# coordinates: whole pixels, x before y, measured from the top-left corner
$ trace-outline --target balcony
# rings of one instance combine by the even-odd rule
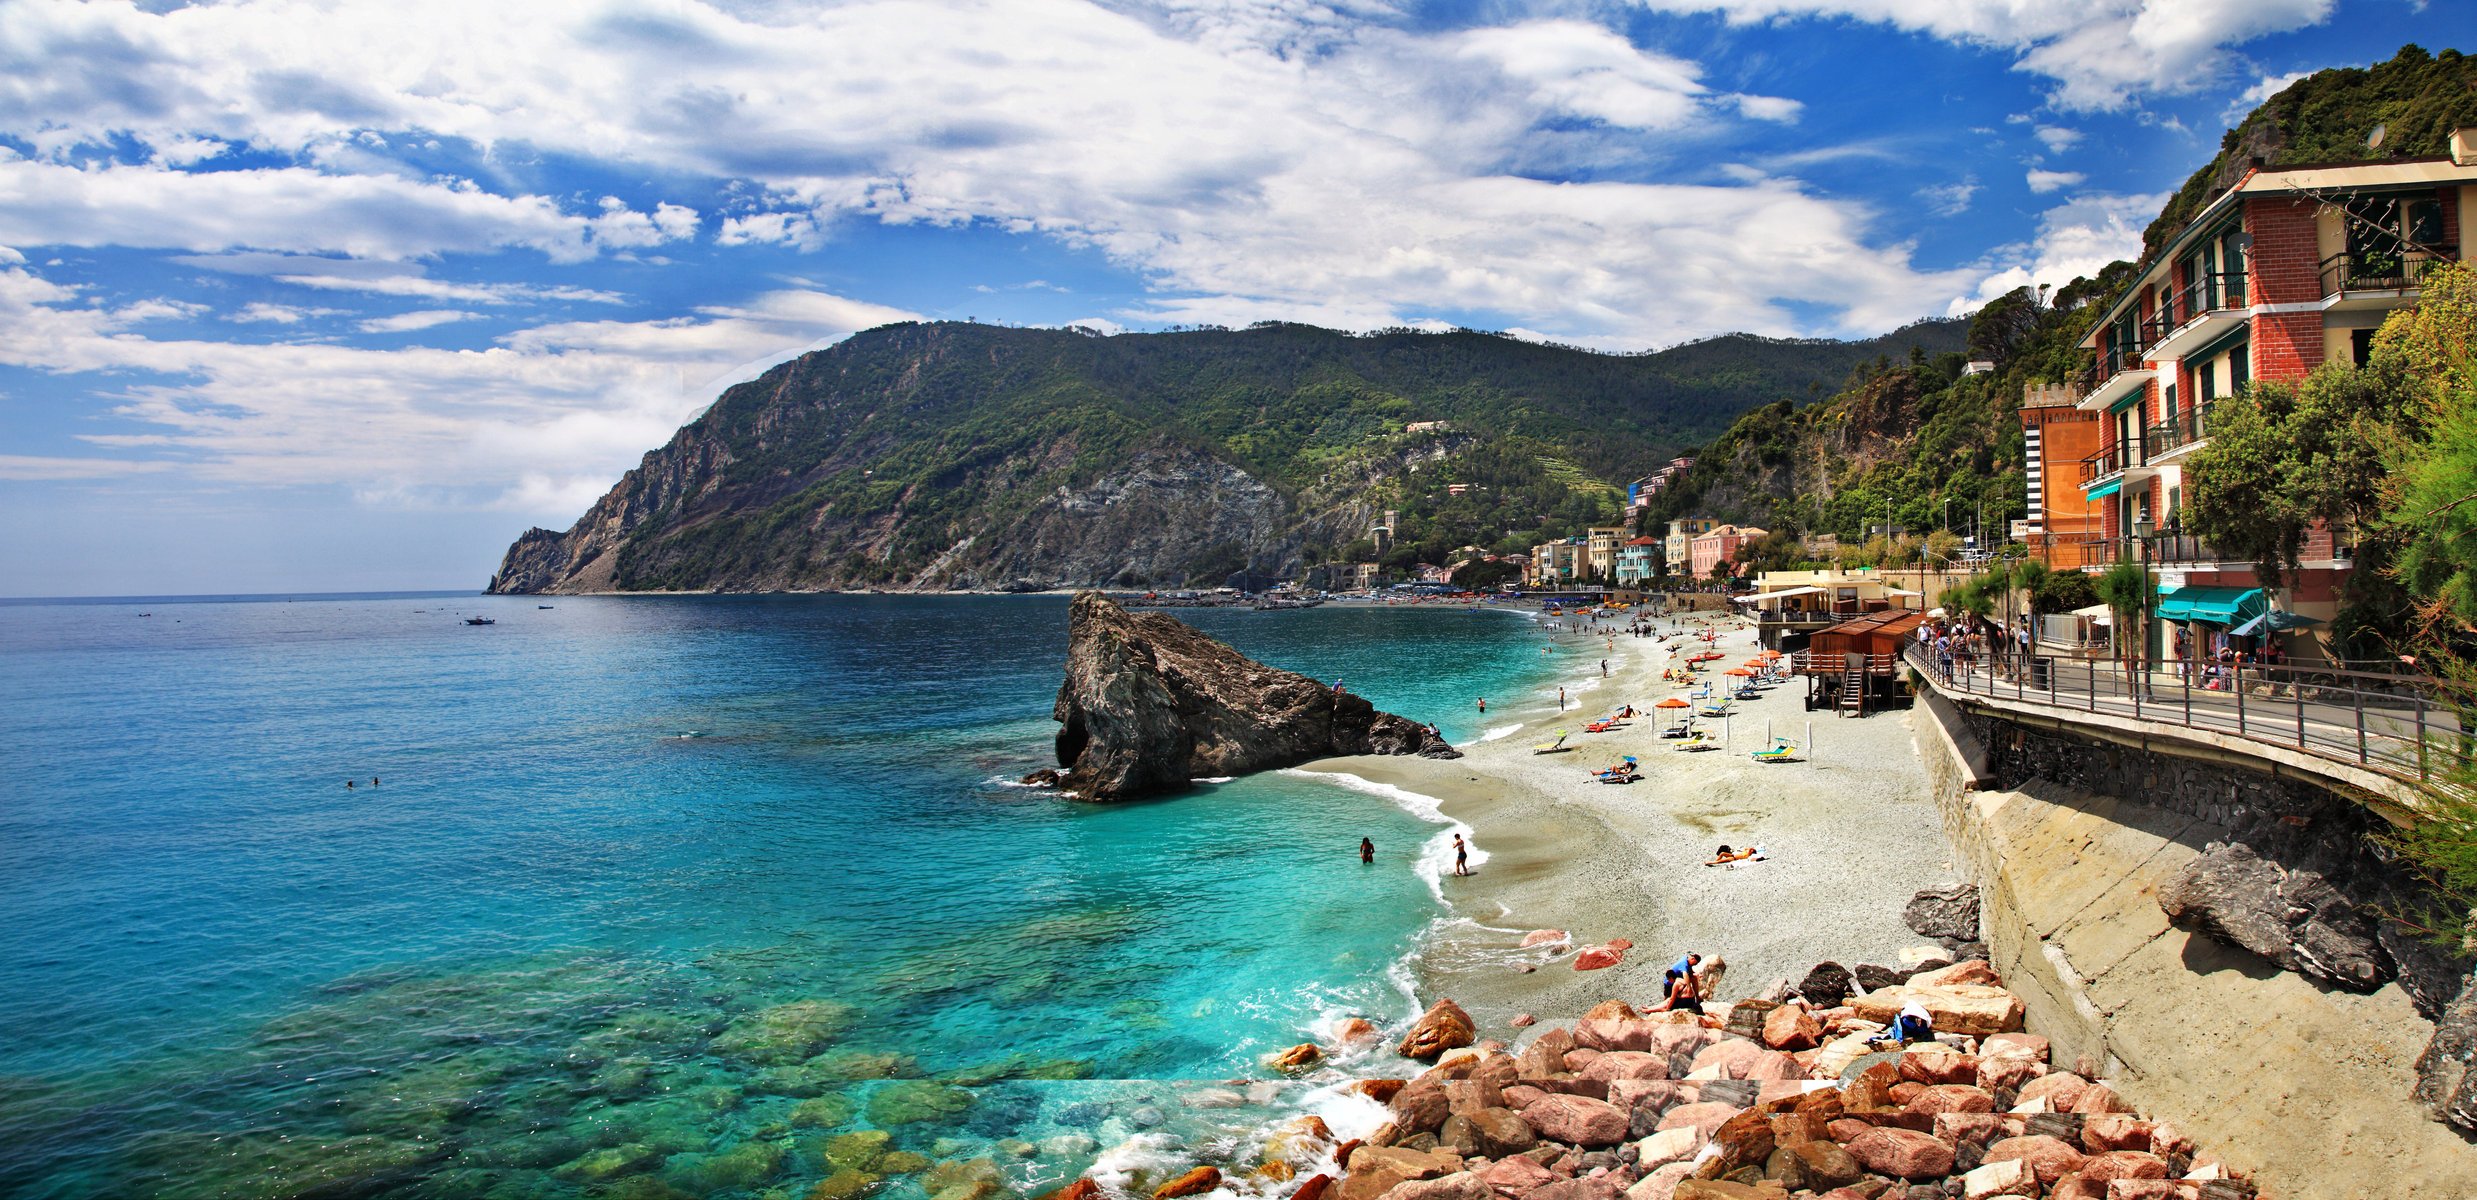
[[[2322,260],[2320,272],[2324,309],[2332,310],[2397,308],[2416,300],[2425,276],[2440,265],[2457,259],[2457,245],[2434,244],[2387,251],[2343,251]]]
[[[2197,276],[2172,295],[2167,309],[2154,319],[2162,328],[2145,355],[2152,362],[2180,359],[2243,324],[2249,318],[2245,279],[2241,272],[2220,272]]]
[[[2143,456],[2146,463],[2154,465],[2161,464],[2198,446],[2205,440],[2208,402],[2196,407],[2183,410],[2145,430],[2143,436]]]
[[[2156,374],[2144,359],[2139,347],[2101,354],[2097,365],[2081,378],[2083,395],[2077,406],[2080,410],[2104,412],[2117,401],[2143,388]]]
[[[2209,544],[2196,536],[2170,531],[2144,534],[2140,536],[2146,561],[2153,566],[2192,566],[2217,564],[2223,561],[2219,552]]]
[[[2041,533],[2026,539],[2029,554],[2046,564],[2050,569],[2064,571],[2107,566],[2118,560],[2123,549],[2118,540],[2109,539],[2097,532]]]
[[[2094,496],[2112,494],[2116,489],[2111,487],[2095,491],[2112,482],[2121,482],[2128,472],[2140,466],[2139,444],[2133,439],[2119,439],[2111,441],[2099,452],[2080,461],[2080,486]]]

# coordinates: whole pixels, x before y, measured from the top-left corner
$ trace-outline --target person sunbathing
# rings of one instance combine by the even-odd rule
[[[1755,858],[1759,853],[1759,847],[1750,847],[1741,851],[1735,851],[1724,843],[1718,849],[1716,857],[1705,864],[1707,866],[1717,866]]]

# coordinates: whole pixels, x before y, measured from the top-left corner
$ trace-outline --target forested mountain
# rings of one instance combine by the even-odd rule
[[[1960,345],[1961,322],[1926,322],[1867,342],[1791,341],[1732,335],[1641,355],[1602,354],[1477,332],[1348,334],[1293,324],[1119,335],[950,323],[901,324],[868,331],[734,387],[628,475],[569,531],[531,530],[512,547],[491,586],[498,591],[997,587],[1018,583],[1216,584],[1240,569],[1287,577],[1361,539],[1386,509],[1399,510],[1396,556],[1407,560],[1466,544],[1524,546],[1619,516],[1624,482],[1707,440],[1754,406],[1819,397],[1877,358],[1946,353]]]
[[[2135,262],[2121,261],[2046,298],[2020,290],[1990,304],[1973,319],[1966,358],[1995,362],[1996,373],[1962,377],[1963,356],[1881,362],[1823,403],[1803,408],[1777,403],[1751,411],[1699,454],[1697,465],[1646,514],[1650,526],[1688,514],[1799,532],[1831,533],[1854,544],[1885,523],[1912,532],[1982,521],[1996,539],[2027,507],[2022,434],[2015,414],[2028,385],[2068,380],[2089,361],[2075,343],[2137,273]],[[2477,127],[2477,61],[2450,49],[2436,55],[2412,45],[2375,67],[2324,70],[2300,79],[2264,102],[2224,135],[2219,155],[2193,173],[2146,231],[2144,253],[2153,255],[2202,208],[2255,165],[2325,164],[2441,155],[2453,127]]]

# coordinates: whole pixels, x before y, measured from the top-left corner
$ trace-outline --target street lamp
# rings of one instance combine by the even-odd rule
[[[1946,497],[1942,501],[1943,511],[1941,521],[1941,528],[1949,534],[1949,512],[1950,498]]]

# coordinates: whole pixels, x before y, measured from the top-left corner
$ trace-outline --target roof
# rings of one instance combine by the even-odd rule
[[[1661,539],[1646,536],[1632,539],[1625,544],[1629,546],[1655,546],[1661,544]]]

